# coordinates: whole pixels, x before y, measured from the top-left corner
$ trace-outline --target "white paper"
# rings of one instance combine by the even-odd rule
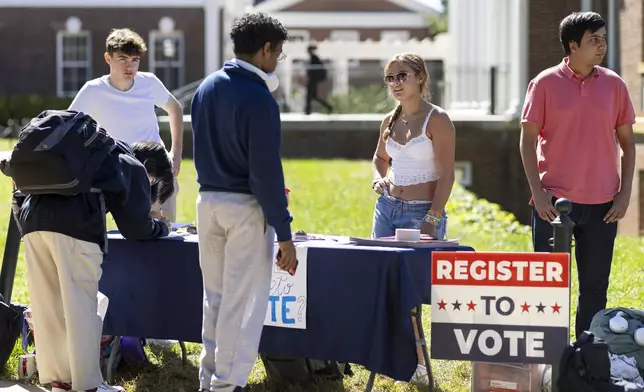
[[[272,274],[266,315],[264,325],[287,328],[306,329],[307,289],[307,260],[308,248],[305,246],[296,246],[298,265],[295,273],[292,277],[288,272],[279,269],[275,263],[273,263]],[[279,248],[275,243],[275,256]]]

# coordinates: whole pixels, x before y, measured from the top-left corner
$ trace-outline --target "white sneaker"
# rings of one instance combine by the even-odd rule
[[[420,363],[417,367],[416,371],[412,377],[411,381],[410,379],[410,383],[411,383],[418,386],[419,385],[428,385],[429,381],[428,373],[427,369],[425,365],[420,365]]]
[[[427,369],[425,365],[421,365],[419,364],[413,376],[408,382],[417,386],[425,386],[429,384],[429,379]],[[402,383],[402,381],[397,381],[393,384],[398,384]]]
[[[125,389],[119,386],[110,386],[105,383],[100,384],[97,388],[88,390],[83,392],[126,392]],[[80,391],[78,392],[82,392],[84,391]]]

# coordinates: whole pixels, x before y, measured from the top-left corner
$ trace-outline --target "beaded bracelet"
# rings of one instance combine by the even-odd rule
[[[438,225],[443,216],[442,212],[438,212],[430,210],[425,214],[424,221],[433,225]]]

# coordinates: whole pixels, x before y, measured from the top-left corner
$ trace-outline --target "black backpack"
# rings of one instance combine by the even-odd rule
[[[341,380],[345,375],[352,376],[353,373],[348,363],[315,359],[268,356],[264,353],[260,353],[260,357],[264,365],[268,378],[273,382],[281,384],[284,383],[304,383],[313,381],[316,379]]]
[[[643,389],[635,388],[630,384],[611,379],[611,366],[608,345],[602,340],[595,337],[591,332],[584,332],[577,341],[564,349],[559,365],[559,376],[557,382],[558,392],[611,392],[640,391]]]
[[[18,338],[21,334],[24,321],[24,313],[28,307],[25,306],[5,303],[1,294],[0,296],[0,370],[3,369],[11,354]]]
[[[2,172],[13,179],[16,189],[25,194],[58,194],[67,196],[94,191],[92,185],[95,175],[108,155],[114,150],[116,142],[92,117],[84,113],[71,110],[45,110],[21,129],[18,141],[14,147],[9,160],[3,160],[0,164]]]

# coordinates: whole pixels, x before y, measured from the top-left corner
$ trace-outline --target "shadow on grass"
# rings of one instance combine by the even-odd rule
[[[304,383],[278,383],[267,380],[254,384],[249,384],[246,389],[250,392],[344,392],[345,388],[342,380],[329,380],[317,379],[313,381]]]
[[[121,362],[115,374],[113,384],[120,385],[137,392],[153,392],[162,391],[185,392],[195,392],[199,390],[198,368],[191,360],[187,360],[185,365],[182,361],[180,348],[178,344],[173,344],[169,346],[163,346],[149,343],[146,348],[146,354],[149,361],[149,365],[128,365]],[[188,358],[195,356],[194,350],[188,350]]]

